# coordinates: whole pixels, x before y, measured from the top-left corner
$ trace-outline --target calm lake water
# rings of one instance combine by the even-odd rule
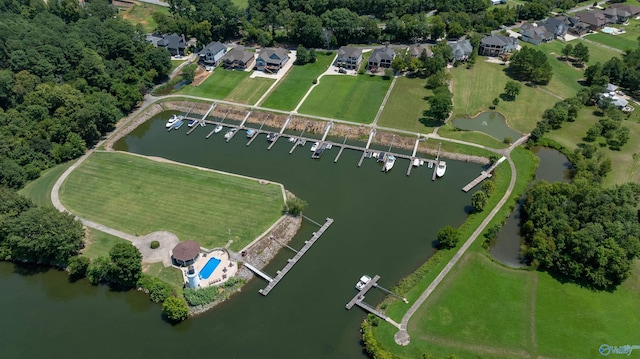
[[[505,224],[499,233],[490,250],[492,256],[502,263],[512,267],[522,267],[526,265],[521,262],[519,255],[520,247],[525,242],[520,235],[520,215],[521,205],[519,201],[510,216],[506,219]],[[538,147],[533,149],[539,159],[539,165],[536,171],[536,180],[544,180],[548,182],[569,182],[569,171],[571,164],[565,155],[554,149],[543,147]]]
[[[441,180],[431,182],[431,170],[426,167],[414,168],[410,177],[405,177],[408,161],[399,159],[390,174],[381,173],[380,166],[371,159],[365,160],[361,168],[356,167],[361,153],[345,150],[338,163],[333,163],[338,149],[326,151],[320,160],[310,160],[309,144],[289,155],[292,144],[281,138],[269,152],[264,134],[248,148],[243,131],[228,144],[222,138],[224,131],[205,140],[212,127],[199,128],[186,137],[187,125],[176,131],[166,132],[164,124],[170,113],[165,113],[143,125],[119,143],[117,148],[141,154],[158,156],[186,163],[277,181],[309,203],[306,215],[321,223],[325,217],[333,217],[335,222],[266,298],[257,292],[267,284],[256,277],[232,300],[201,316],[173,326],[161,321],[161,307],[150,302],[147,296],[134,291],[122,293],[110,291],[106,286],[91,287],[86,281],[68,283],[66,274],[51,270],[44,273],[23,273],[11,264],[0,263],[1,306],[5,308],[0,326],[0,344],[4,358],[49,357],[89,355],[100,358],[127,357],[169,358],[195,356],[238,358],[363,358],[359,328],[365,313],[357,308],[348,311],[343,307],[356,293],[354,286],[361,274],[381,275],[380,285],[390,288],[431,256],[437,231],[447,224],[458,226],[464,221],[472,193],[464,193],[460,189],[478,175],[483,168],[479,165],[448,160],[447,175]],[[290,244],[299,249],[318,227],[304,220],[302,229]],[[264,270],[272,274],[284,266],[291,253],[285,250]],[[367,297],[367,302],[376,305],[384,296],[373,289]],[[190,191],[177,182],[171,191]],[[224,198],[202,198],[203,201],[218,201]],[[131,176],[145,176],[142,172]]]
[[[523,135],[513,130],[507,125],[505,117],[500,113],[492,111],[481,112],[478,116],[471,118],[457,118],[452,120],[453,125],[458,128],[465,130],[483,132],[501,141],[508,137],[515,140]]]

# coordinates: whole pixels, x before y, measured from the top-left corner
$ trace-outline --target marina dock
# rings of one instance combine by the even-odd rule
[[[355,305],[359,306],[366,311],[371,313],[379,317],[393,325],[398,328],[400,327],[399,324],[394,321],[388,316],[373,307],[365,302],[364,301],[365,295],[371,288],[375,286],[377,287],[377,283],[380,278],[380,275],[375,275],[367,284],[344,306],[347,310],[351,309]]]
[[[239,126],[240,128],[244,128],[244,126],[247,120],[250,116],[252,114],[252,110],[248,111],[248,112]]]
[[[480,175],[468,184],[462,189],[465,193],[469,191],[483,181],[484,179],[489,178],[492,176],[491,172],[501,163],[505,160],[507,159],[503,156],[497,161],[488,169],[486,171],[482,171]]]
[[[414,160],[416,159],[416,155],[418,147],[420,141],[420,137],[419,136],[416,140],[409,164],[408,169],[406,175],[409,176],[411,172],[413,165]]]
[[[302,257],[320,237],[333,222],[334,220],[328,217],[325,222],[318,231],[315,232],[310,240],[306,241],[304,246],[297,252],[293,258],[290,258],[285,266],[282,270],[277,272],[277,276],[271,281],[270,280],[267,286],[259,291],[262,295],[266,296],[280,281]]]
[[[270,276],[263,272],[246,262],[244,262],[243,265],[245,267],[253,272],[257,275],[261,277],[269,282],[271,282],[274,280]]]
[[[369,138],[364,150],[361,158],[358,164],[358,167],[360,167],[365,157],[369,152],[369,147],[375,135],[376,130],[372,128],[370,132]]]

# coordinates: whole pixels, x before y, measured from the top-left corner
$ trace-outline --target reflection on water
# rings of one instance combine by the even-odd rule
[[[513,267],[522,267],[526,265],[521,262],[519,254],[521,245],[524,244],[524,239],[520,235],[520,217],[521,203],[524,199],[524,195],[515,207],[511,215],[507,218],[503,227],[492,244],[490,252],[493,257],[504,264]],[[536,180],[544,180],[548,182],[569,182],[569,170],[571,165],[566,156],[554,149],[543,147],[537,147],[532,149],[539,159],[539,165],[536,171]]]
[[[508,126],[503,115],[498,112],[490,111],[486,111],[473,118],[457,118],[452,120],[453,125],[458,128],[465,130],[483,132],[501,141],[508,137],[514,140],[522,136],[521,134],[515,131]]]

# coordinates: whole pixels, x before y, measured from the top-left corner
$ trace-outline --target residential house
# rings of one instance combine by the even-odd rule
[[[595,30],[599,29],[603,27],[607,24],[607,18],[602,10],[593,10],[585,12],[579,12],[574,15],[581,20],[580,21],[589,25],[589,30]]]
[[[202,51],[201,50],[198,54],[200,58],[200,61],[207,65],[212,66],[216,66],[220,63],[221,59],[224,55],[226,53],[227,49],[225,45],[217,41],[209,43]]]
[[[579,36],[583,36],[591,31],[590,26],[591,25],[581,22],[579,22],[570,28],[570,32],[575,35]]]
[[[541,26],[537,23],[526,23],[521,26],[519,31],[521,35],[521,40],[527,42],[537,45],[543,42],[551,42],[554,38],[554,34],[548,30],[545,26]]]
[[[558,16],[546,19],[543,23],[543,25],[547,31],[551,32],[557,38],[564,39],[564,37],[568,31],[570,27],[570,21],[568,17],[564,16]]]
[[[607,19],[608,23],[621,24],[627,22],[630,18],[634,16],[640,12],[640,8],[628,5],[620,4],[613,4],[616,5],[623,5],[621,6],[612,6],[604,10],[604,14]]]
[[[424,53],[426,57],[433,57],[433,53],[429,46],[425,44],[413,44],[415,45],[410,45],[408,50],[413,57],[417,58],[421,57],[423,53]]]
[[[627,12],[632,16],[636,16],[640,14],[640,7],[625,4],[621,3],[615,3],[617,4],[612,4],[609,8],[609,9],[614,8],[626,11]]]
[[[371,70],[379,68],[390,68],[391,64],[394,59],[396,55],[395,50],[388,47],[374,49],[368,61],[367,65],[367,69]]]
[[[504,53],[510,52],[516,49],[519,44],[517,39],[514,37],[509,37],[501,35],[491,35],[483,38],[480,43],[478,54],[486,56],[498,56]]]
[[[250,69],[254,67],[255,61],[255,53],[251,51],[246,50],[243,46],[239,45],[227,52],[221,59],[223,67],[228,69],[241,70]]]
[[[453,51],[454,62],[459,61],[468,61],[469,57],[473,51],[473,47],[471,44],[470,40],[466,39],[464,40],[454,41],[450,41],[446,44],[451,47]]]
[[[154,46],[167,48],[172,56],[183,56],[185,53],[186,43],[184,35],[178,35],[175,33],[169,35],[165,34],[164,35],[156,34],[150,34],[146,36],[147,41],[151,42]]]
[[[289,59],[287,52],[284,48],[264,48],[260,50],[260,51],[258,56],[256,60],[256,68],[261,71],[272,73],[277,73],[284,65]]]
[[[605,104],[605,101],[610,103],[617,108],[621,110],[628,110],[627,108],[628,104],[628,100],[622,97],[617,95],[613,92],[608,92],[610,93],[605,93],[601,94],[600,100],[599,103],[601,106]]]
[[[363,59],[362,53],[362,49],[358,48],[350,47],[346,46],[342,46],[338,51],[337,57],[334,65],[338,67],[349,69],[358,70],[361,63]]]

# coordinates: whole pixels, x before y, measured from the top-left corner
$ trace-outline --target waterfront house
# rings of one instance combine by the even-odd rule
[[[451,47],[453,52],[454,62],[459,61],[468,61],[469,57],[473,51],[473,47],[471,44],[470,40],[466,39],[465,40],[451,41],[447,42],[447,45]]]
[[[185,54],[186,42],[184,35],[178,35],[175,33],[167,35],[167,34],[162,35],[160,34],[150,34],[146,36],[146,40],[150,42],[153,46],[158,47],[163,47],[167,49],[172,56],[182,56]]]
[[[390,68],[391,64],[394,59],[396,55],[395,50],[388,47],[374,49],[368,61],[367,65],[367,69],[374,70],[380,68]]]
[[[631,17],[635,16],[640,13],[640,8],[634,6],[623,4],[613,4],[603,12],[609,23],[620,24],[627,22]]]
[[[412,57],[419,58],[421,57],[423,53],[424,53],[426,57],[430,58],[433,57],[433,53],[429,46],[425,44],[415,44],[409,46],[409,51]]]
[[[255,63],[255,53],[251,51],[246,50],[242,45],[238,45],[223,55],[221,59],[223,67],[227,69],[239,70],[252,69]]]
[[[579,12],[574,15],[582,22],[589,25],[589,30],[597,30],[603,27],[607,24],[607,18],[602,10],[591,10],[593,11]]]
[[[348,69],[352,69],[357,70],[361,63],[363,58],[362,53],[362,49],[358,48],[343,46],[338,50],[338,54],[334,65],[338,67],[342,67]]]
[[[511,52],[516,49],[519,44],[517,39],[514,37],[499,35],[491,35],[483,38],[480,43],[479,48],[479,54],[486,56],[498,56],[502,54]]]
[[[289,59],[289,57],[286,50],[282,48],[262,48],[256,60],[256,66],[257,70],[258,70],[270,73],[277,73],[284,65]]]
[[[207,65],[213,66],[217,66],[220,62],[227,50],[226,46],[217,41],[209,43],[202,51],[201,50],[198,54],[200,58],[200,61]]]

